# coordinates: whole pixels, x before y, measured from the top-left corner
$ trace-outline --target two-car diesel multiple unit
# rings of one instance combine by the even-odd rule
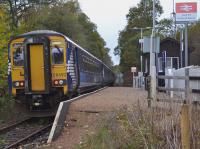
[[[51,106],[60,101],[65,96],[69,97],[74,94],[79,93],[104,86],[112,84],[114,81],[114,74],[109,67],[105,65],[102,61],[98,59],[75,43],[63,34],[57,32],[46,30],[38,30],[19,35],[11,39],[9,46],[8,71],[8,79],[10,92],[16,99],[24,102],[30,106],[39,106],[47,104]]]

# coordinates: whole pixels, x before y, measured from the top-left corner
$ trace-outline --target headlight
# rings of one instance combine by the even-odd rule
[[[14,81],[13,83],[13,87],[18,88],[24,87],[25,86],[25,82],[23,81]]]
[[[53,85],[58,86],[62,86],[66,84],[65,80],[61,80],[57,79],[59,80],[54,80],[53,83]]]
[[[18,87],[19,87],[19,82],[15,82],[15,86]]]
[[[58,80],[55,80],[54,83],[56,85],[58,85],[59,81],[58,83]]]
[[[20,82],[20,86],[23,87],[24,86],[24,82]]]
[[[62,80],[60,80],[59,83],[61,85],[63,85],[64,81]]]

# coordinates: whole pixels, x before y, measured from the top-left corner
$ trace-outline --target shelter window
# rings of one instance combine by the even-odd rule
[[[13,58],[13,62],[14,66],[23,66],[24,64],[24,53],[22,44],[15,44],[14,47]]]
[[[63,48],[60,47],[56,45],[54,45],[52,49],[52,64],[63,64],[64,60]]]
[[[179,67],[179,58],[177,57],[167,57],[166,67],[169,68],[173,68],[178,69]]]

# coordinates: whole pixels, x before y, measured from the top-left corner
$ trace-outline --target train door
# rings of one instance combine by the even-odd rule
[[[31,91],[44,91],[45,89],[45,81],[44,64],[44,48],[43,44],[32,44],[34,45],[30,45],[29,49],[30,55],[30,77],[31,87]]]
[[[50,48],[49,39],[45,37],[28,37],[24,42],[24,49],[25,47],[24,54],[24,59],[25,59],[24,63],[24,67],[25,73],[24,71],[25,81],[25,94],[29,95],[34,94],[48,94],[50,89],[51,72],[50,67],[50,57],[49,59]]]

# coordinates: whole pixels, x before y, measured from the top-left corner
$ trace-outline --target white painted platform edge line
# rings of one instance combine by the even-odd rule
[[[58,120],[61,113],[62,107],[63,109],[63,104],[65,103],[69,103],[74,101],[82,97],[84,97],[88,95],[93,94],[107,88],[107,86],[103,88],[101,88],[99,89],[89,93],[84,94],[74,98],[67,101],[64,101],[59,104],[59,106],[58,110],[56,114],[56,117],[55,117],[53,125],[49,135],[47,143],[51,144],[50,143],[52,142],[53,136],[55,132]]]
[[[56,116],[54,120],[54,122],[49,135],[47,143],[51,143],[52,142],[53,136],[55,132],[58,120],[61,113],[62,107],[63,107],[63,103],[62,101],[59,105],[59,106]]]

